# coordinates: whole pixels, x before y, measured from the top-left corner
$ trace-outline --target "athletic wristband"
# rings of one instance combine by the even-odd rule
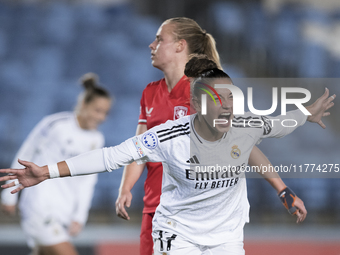
[[[61,177],[60,176],[60,175],[57,164],[51,164],[53,165],[48,165],[49,175],[50,175],[50,179],[55,178]]]
[[[296,214],[297,210],[298,209],[294,206],[296,198],[296,194],[289,188],[287,187],[281,191],[278,195],[281,201],[290,214]]]

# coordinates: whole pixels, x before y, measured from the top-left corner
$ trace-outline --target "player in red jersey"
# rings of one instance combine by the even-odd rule
[[[143,92],[140,105],[141,105],[141,110],[138,125],[144,125],[147,130],[168,120],[174,120],[189,114],[190,112],[190,88],[188,78],[184,76],[179,80],[174,88],[169,92],[165,79],[155,82],[150,83]],[[154,163],[148,162],[146,164],[148,171],[147,178],[144,185],[145,194],[144,199],[144,205],[143,214],[153,214],[149,217],[150,223],[154,212],[160,201],[162,173],[162,163]],[[150,229],[149,230],[151,234],[151,225],[149,225]]]
[[[164,78],[158,81],[148,84],[143,93],[140,105],[140,114],[136,134],[138,135],[143,133],[147,130],[168,120],[174,120],[186,115],[190,114],[190,83],[188,79],[184,74],[184,70],[190,54],[195,53],[201,53],[205,54],[216,63],[221,68],[219,57],[213,37],[202,29],[194,20],[187,18],[173,18],[165,21],[160,27],[156,35],[155,41],[150,44],[152,65],[164,72]],[[155,211],[160,201],[162,177],[162,163],[146,163],[148,172],[144,187],[145,192],[142,224],[140,238],[140,254],[145,255],[151,255],[153,248],[153,240],[151,235],[152,229],[152,219]],[[125,167],[119,191],[119,196],[116,202],[116,214],[124,219],[130,219],[125,209],[125,206],[129,207],[132,199],[131,189],[137,181],[141,175],[145,166],[134,163]]]

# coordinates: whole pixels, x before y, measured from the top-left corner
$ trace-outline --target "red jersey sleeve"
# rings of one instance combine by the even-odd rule
[[[147,123],[145,103],[145,89],[142,94],[142,97],[140,101],[140,113],[139,117],[138,124],[144,124],[146,125]]]

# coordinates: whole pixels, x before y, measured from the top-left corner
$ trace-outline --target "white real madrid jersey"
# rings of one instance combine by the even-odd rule
[[[79,127],[75,114],[72,112],[63,112],[47,116],[38,123],[29,135],[21,147],[12,164],[12,168],[24,168],[17,161],[18,158],[25,160],[34,162],[39,166],[55,163],[91,150],[103,147],[104,143],[104,137],[99,131],[93,130],[85,130]],[[73,178],[68,178],[48,180],[38,185],[23,190],[21,196],[19,205],[23,220],[28,217],[54,217],[66,224],[73,220],[83,224],[85,223],[91,203],[94,187],[97,180],[97,175],[90,175]],[[2,191],[2,201],[6,204],[15,204],[18,196],[10,194],[10,189]]]
[[[106,169],[110,171],[135,160],[138,164],[150,161],[163,163],[162,195],[153,220],[153,231],[161,230],[180,235],[193,243],[204,245],[215,245],[231,241],[240,234],[244,225],[249,219],[249,206],[247,197],[245,173],[240,170],[248,164],[248,159],[253,146],[263,138],[270,137],[281,137],[292,132],[297,127],[305,123],[306,117],[298,110],[290,112],[285,116],[280,116],[273,118],[280,121],[275,121],[271,118],[263,117],[255,117],[250,114],[240,117],[235,117],[233,125],[228,132],[220,140],[213,142],[206,141],[197,134],[193,125],[193,120],[196,115],[187,116],[175,121],[168,121],[149,130],[145,133],[130,139],[118,146],[103,149]],[[285,119],[295,119],[295,127],[285,127],[279,123]],[[249,118],[253,118],[253,124],[247,125]],[[213,167],[221,171],[212,171]],[[227,172],[228,168],[233,170]]]

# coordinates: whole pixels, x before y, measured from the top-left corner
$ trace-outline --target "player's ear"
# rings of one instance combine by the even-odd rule
[[[201,112],[201,103],[196,96],[193,96],[192,99],[192,104],[196,112]]]
[[[178,41],[177,40],[176,52],[178,53],[183,51],[187,48],[187,44],[186,40],[182,39]]]

